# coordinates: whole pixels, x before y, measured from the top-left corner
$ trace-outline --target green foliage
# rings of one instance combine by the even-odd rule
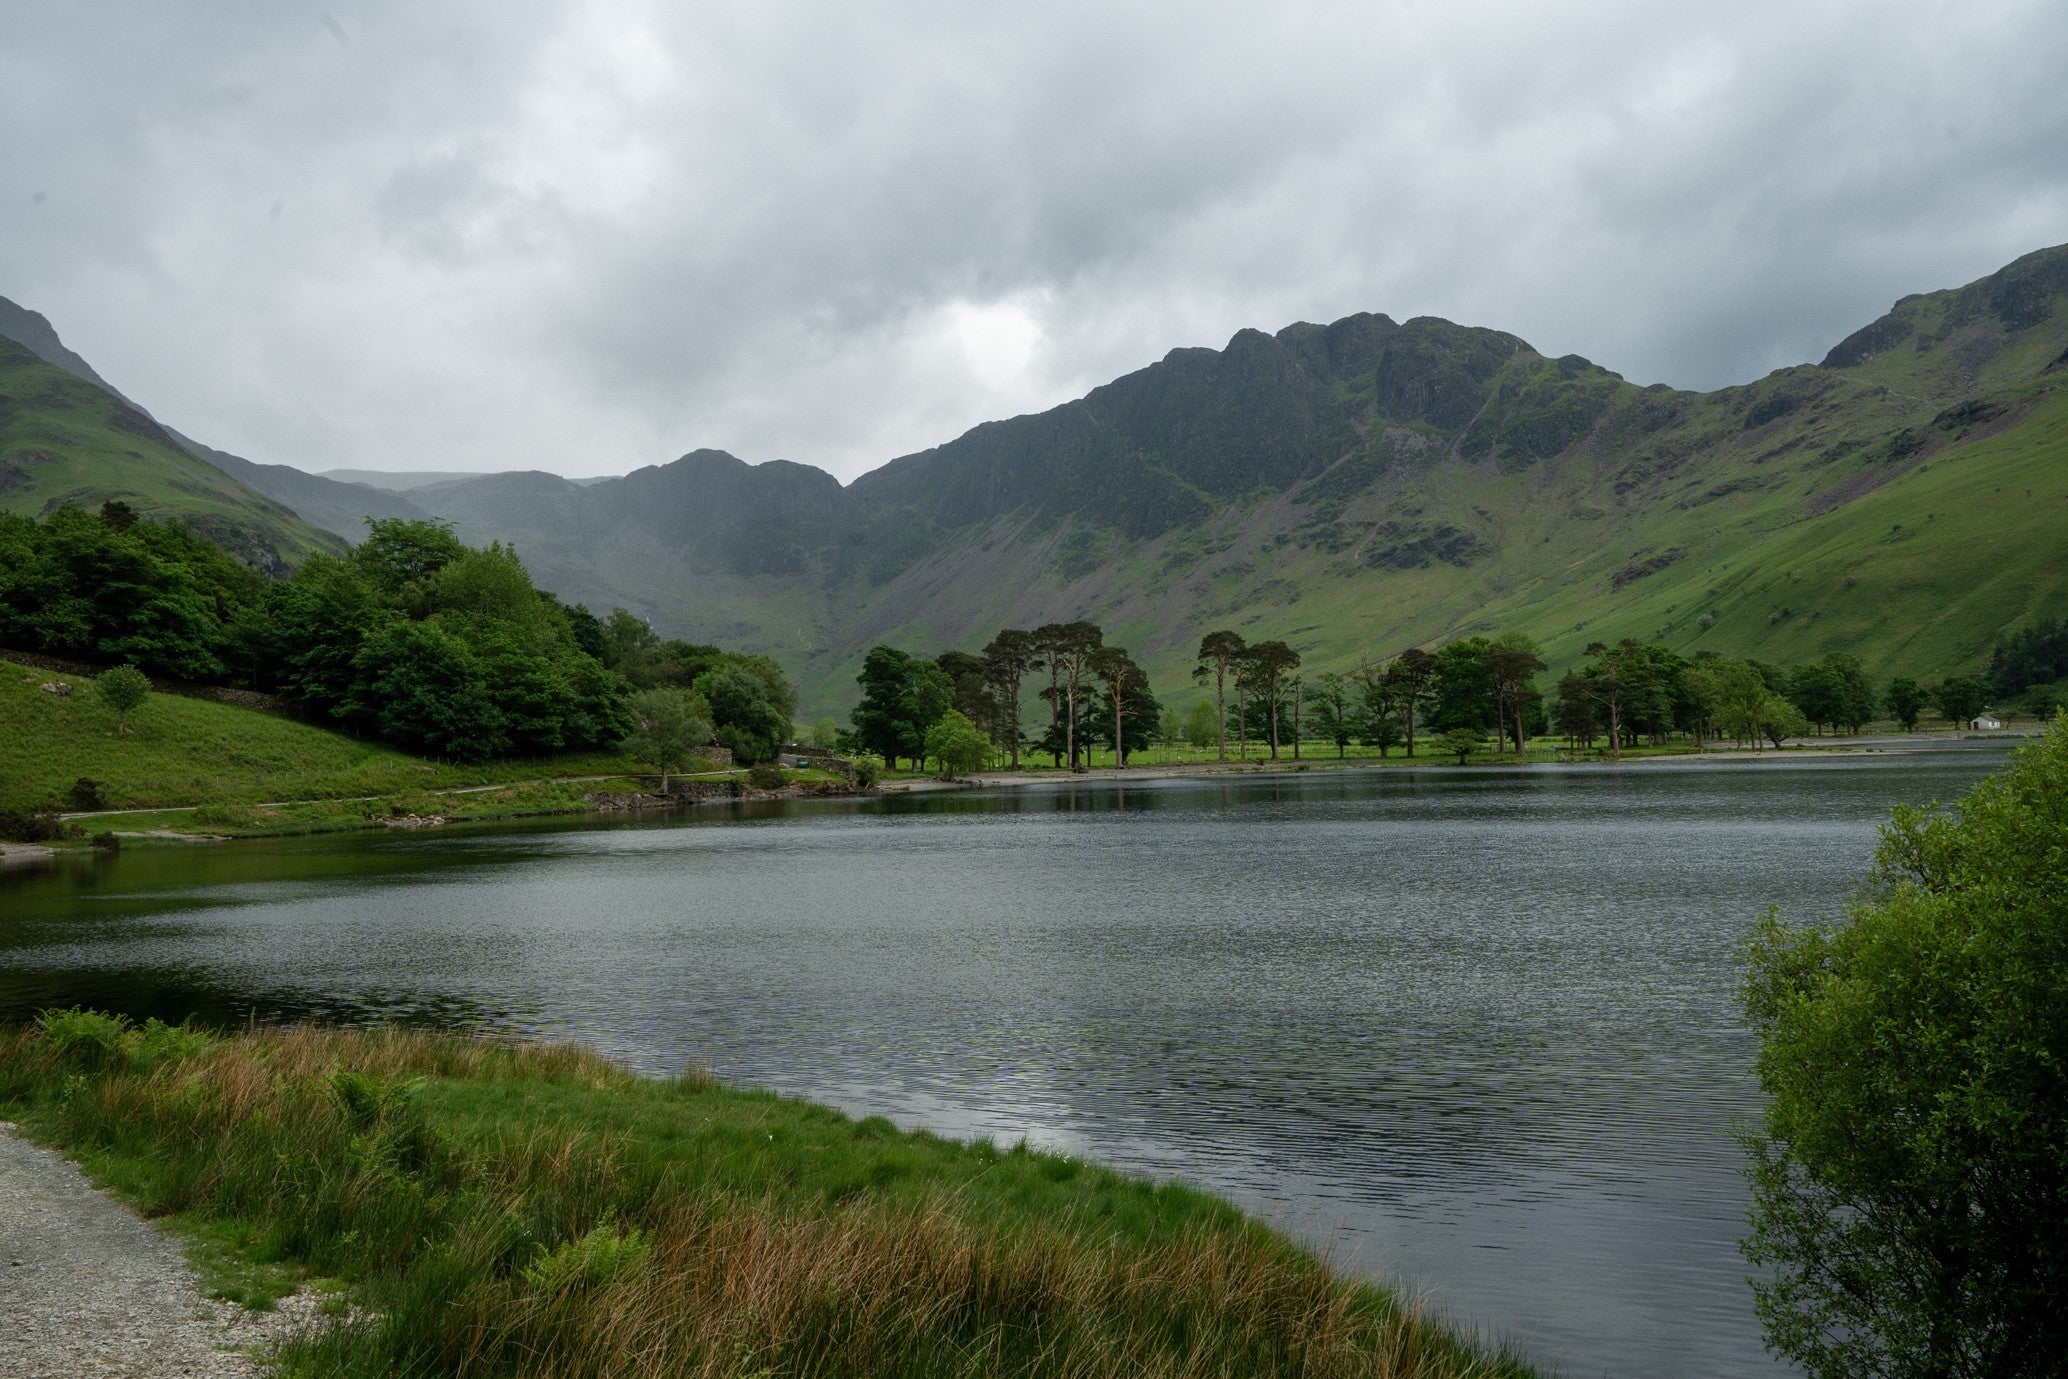
[[[141,521],[111,524],[73,507],[59,507],[39,522],[0,513],[0,644],[59,654],[129,661],[153,672],[203,681],[224,674],[232,622],[258,599],[265,581],[214,546],[175,522]]]
[[[746,774],[747,783],[756,789],[772,791],[781,789],[788,784],[788,779],[780,766],[772,761],[756,763],[749,768]]]
[[[637,1273],[646,1263],[649,1251],[646,1233],[636,1228],[621,1230],[613,1220],[606,1219],[588,1232],[542,1254],[522,1271],[525,1281],[546,1294],[559,1294],[578,1288],[595,1288]]]
[[[1921,712],[1929,702],[1929,697],[1914,678],[1898,676],[1892,679],[1884,696],[1884,704],[1890,716],[1907,732],[1915,731]]]
[[[66,826],[52,811],[16,806],[0,807],[0,840],[29,843],[45,843],[57,841],[66,836]]]
[[[1214,745],[1219,721],[1213,704],[1202,700],[1196,703],[1184,716],[1184,738],[1191,747],[1202,749]]]
[[[695,689],[707,705],[718,743],[730,749],[736,762],[746,765],[773,760],[789,734],[794,703],[780,672],[767,658],[727,657],[720,666],[696,678]]]
[[[654,688],[637,691],[629,700],[629,714],[635,726],[622,742],[625,750],[662,775],[662,789],[666,791],[669,773],[680,769],[710,737],[711,728],[708,709],[697,696],[668,688]]]
[[[137,1027],[124,1016],[76,1008],[43,1012],[36,1023],[40,1037],[57,1058],[76,1067],[95,1071],[117,1069],[144,1075],[166,1064],[193,1059],[207,1050],[213,1042],[208,1034],[186,1025],[172,1026],[152,1017]]]
[[[925,739],[925,755],[939,763],[942,775],[950,778],[982,769],[991,758],[992,744],[988,736],[964,715],[950,708],[928,729]]]
[[[107,808],[107,798],[102,782],[88,777],[78,777],[73,783],[66,795],[66,802],[71,810],[78,812],[91,812]]]
[[[824,751],[832,751],[838,747],[840,731],[837,721],[830,717],[821,717],[813,726],[808,736],[808,745]]]
[[[1957,725],[1962,725],[1980,713],[1988,703],[1988,689],[1979,678],[1969,676],[1948,676],[1928,691],[1931,701],[1948,720]]]
[[[850,717],[862,748],[879,754],[892,769],[900,758],[918,759],[925,751],[925,733],[951,708],[954,685],[938,665],[888,646],[876,646],[867,654],[857,681],[863,689],[862,700]]]
[[[1900,808],[1884,831],[1872,878],[1841,927],[1792,928],[1770,915],[1749,946],[1744,1005],[1761,1042],[1756,1068],[1768,1102],[1763,1125],[1748,1137],[1754,1204],[1747,1256],[1764,1272],[1753,1285],[1770,1346],[1817,1376],[2036,1376],[2055,1373],[2068,1340],[2059,1289],[2068,1261],[2068,1005],[2060,997],[2068,978],[2068,718],[1963,800],[1958,815]]]
[[[1440,755],[1455,755],[1459,766],[1465,765],[1470,755],[1481,750],[1484,744],[1483,734],[1479,729],[1470,727],[1457,727],[1445,730],[1433,744]]]
[[[465,762],[483,760],[500,752],[507,744],[503,718],[493,696],[487,671],[467,644],[434,621],[415,622],[402,620],[386,623],[367,636],[352,661],[355,678],[343,708],[346,718],[373,723],[382,738],[413,752]]]
[[[124,665],[108,670],[98,677],[93,685],[96,699],[117,715],[118,732],[126,732],[128,715],[143,704],[149,696],[152,688],[147,677],[132,666]]]

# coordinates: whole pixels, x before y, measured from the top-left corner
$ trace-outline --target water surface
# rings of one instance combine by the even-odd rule
[[[1892,803],[1952,799],[2003,759],[1997,748],[1904,755],[1566,769],[1420,769],[1047,787],[737,809],[691,821],[334,838],[146,851],[0,877],[0,1014],[77,1001],[161,1015],[390,1017],[576,1035],[653,1072],[703,1062],[721,1075],[956,1134],[1015,1139],[1212,1186],[1333,1247],[1344,1264],[1397,1279],[1569,1375],[1769,1375],[1736,1249],[1745,1207],[1731,1122],[1756,1110],[1748,1039],[1733,1009],[1735,947],[1769,904],[1798,919],[1838,912]]]

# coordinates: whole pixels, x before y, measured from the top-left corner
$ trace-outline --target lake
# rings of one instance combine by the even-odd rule
[[[1212,1187],[1331,1248],[1341,1266],[1389,1278],[1567,1375],[1769,1375],[1737,1250],[1746,1205],[1732,1123],[1757,1111],[1749,1039],[1734,1010],[1735,950],[1769,904],[1796,920],[1839,911],[1893,803],[1953,799],[2005,759],[1999,744],[1951,744],[1931,752],[1568,768],[1401,769],[1073,784],[735,808],[667,819],[150,849],[0,874],[0,1014],[76,1002],[171,1018],[389,1018],[577,1036],[653,1073],[701,1062],[720,1075],[954,1135],[1016,1140]]]

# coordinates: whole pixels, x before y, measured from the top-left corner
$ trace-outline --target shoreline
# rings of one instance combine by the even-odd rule
[[[875,793],[901,794],[1098,781],[1209,779],[1222,776],[1280,776],[1344,770],[1460,769],[1454,761],[1426,754],[1413,757],[1292,758],[1163,763],[1124,767],[1103,766],[1077,771],[1047,767],[978,772],[952,779],[912,776],[878,782]],[[1980,734],[1941,734],[1792,740],[1782,748],[1723,747],[1638,749],[1616,761],[1604,756],[1582,760],[1535,754],[1518,761],[1512,754],[1476,756],[1461,769],[1630,766],[1697,761],[1763,761],[1927,752],[1937,744],[1959,741],[2026,741],[2042,735],[2036,731]]]

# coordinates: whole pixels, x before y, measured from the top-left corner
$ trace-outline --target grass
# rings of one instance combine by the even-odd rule
[[[1521,1363],[1471,1344],[1382,1289],[1337,1277],[1322,1260],[1216,1199],[1179,1185],[1151,1183],[1027,1149],[952,1142],[772,1095],[721,1088],[702,1075],[643,1080],[584,1050],[391,1030],[260,1029],[224,1039],[72,1011],[0,1035],[0,1110],[150,1214],[199,1234],[218,1289],[260,1301],[310,1277],[345,1291],[323,1324],[277,1356],[282,1373],[299,1376],[448,1375],[1086,1375],[1521,1376]]]
[[[440,790],[501,783],[543,790],[542,776],[630,775],[642,768],[619,754],[573,754],[538,762],[495,762],[471,766],[441,764],[275,714],[158,692],[129,716],[128,732],[119,734],[114,714],[95,702],[88,677],[61,675],[0,660],[0,807],[62,806],[74,782],[83,777],[100,782],[109,808],[138,809],[188,805],[247,808],[270,801],[375,799],[383,808],[390,801],[414,803]],[[58,680],[74,687],[70,698],[45,694],[39,685]]]

